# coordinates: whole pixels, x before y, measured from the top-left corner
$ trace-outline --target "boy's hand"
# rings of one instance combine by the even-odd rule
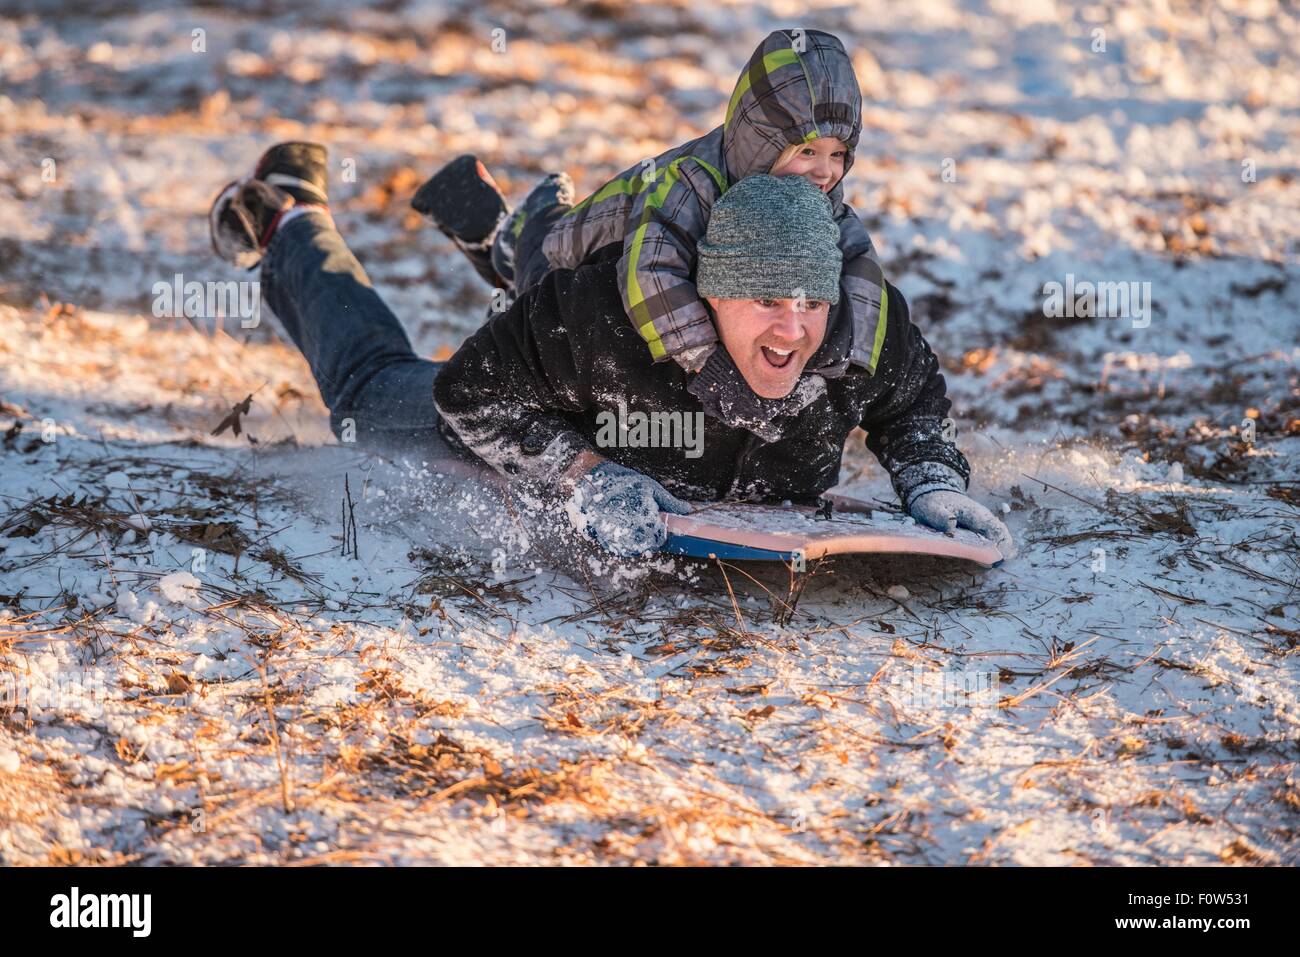
[[[578,479],[566,508],[570,520],[577,531],[584,532],[606,550],[623,557],[643,555],[663,545],[668,535],[666,524],[660,514],[661,510],[680,515],[690,514],[690,505],[672,495],[660,483],[641,473],[609,461],[604,461]]]
[[[1001,552],[1004,558],[1014,558],[1017,550],[1008,527],[987,508],[960,492],[942,489],[923,493],[912,501],[910,514],[920,523],[949,535],[953,535],[958,527],[970,530],[990,540]]]

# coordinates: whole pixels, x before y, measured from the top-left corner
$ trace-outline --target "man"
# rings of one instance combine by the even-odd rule
[[[702,455],[665,445],[597,444],[610,414],[695,414],[705,407],[690,390],[694,375],[674,363],[654,363],[625,314],[617,281],[618,246],[601,249],[579,268],[555,270],[479,329],[443,367],[415,356],[399,322],[378,297],[329,218],[324,147],[292,142],[268,150],[251,176],[225,187],[210,214],[215,248],[226,260],[251,267],[260,261],[265,298],[310,364],[337,433],[352,418],[360,438],[395,436],[430,442],[439,434],[512,480],[561,494],[572,524],[616,555],[641,555],[663,544],[667,534],[661,511],[687,513],[687,500],[811,501],[836,484],[845,440],[855,426],[867,431],[867,445],[887,469],[904,508],[921,523],[943,530],[970,528],[1012,554],[1011,534],[991,512],[965,495],[970,466],[941,430],[950,405],[935,356],[909,319],[903,295],[887,283],[876,340],[878,355],[871,375],[846,361],[853,331],[828,319],[839,294],[841,263],[837,229],[826,197],[799,177],[754,176],[736,184],[718,199],[698,255],[696,289],[709,306],[733,374],[741,376],[761,401],[738,425],[704,417]]]

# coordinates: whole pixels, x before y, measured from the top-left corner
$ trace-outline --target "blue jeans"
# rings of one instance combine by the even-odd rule
[[[391,451],[407,448],[431,453],[432,458],[463,457],[440,435],[438,414],[433,401],[433,383],[441,365],[417,356],[399,320],[376,293],[363,268],[326,218],[309,212],[294,219],[276,231],[261,263],[261,288],[263,297],[308,362],[330,416],[330,425],[336,436],[347,441],[350,423],[357,444]]]

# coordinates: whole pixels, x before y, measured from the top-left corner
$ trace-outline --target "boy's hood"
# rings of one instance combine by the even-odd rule
[[[850,169],[861,128],[861,95],[852,63],[842,43],[833,35],[817,30],[789,30],[771,32],[753,52],[734,89],[723,126],[723,150],[729,182],[769,171],[786,146],[820,137],[836,137],[846,144],[845,173]]]

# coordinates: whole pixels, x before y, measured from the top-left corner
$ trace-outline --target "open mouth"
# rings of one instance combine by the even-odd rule
[[[792,360],[794,355],[794,350],[783,350],[767,347],[761,347],[761,351],[768,364],[777,369],[782,369],[788,366]]]

